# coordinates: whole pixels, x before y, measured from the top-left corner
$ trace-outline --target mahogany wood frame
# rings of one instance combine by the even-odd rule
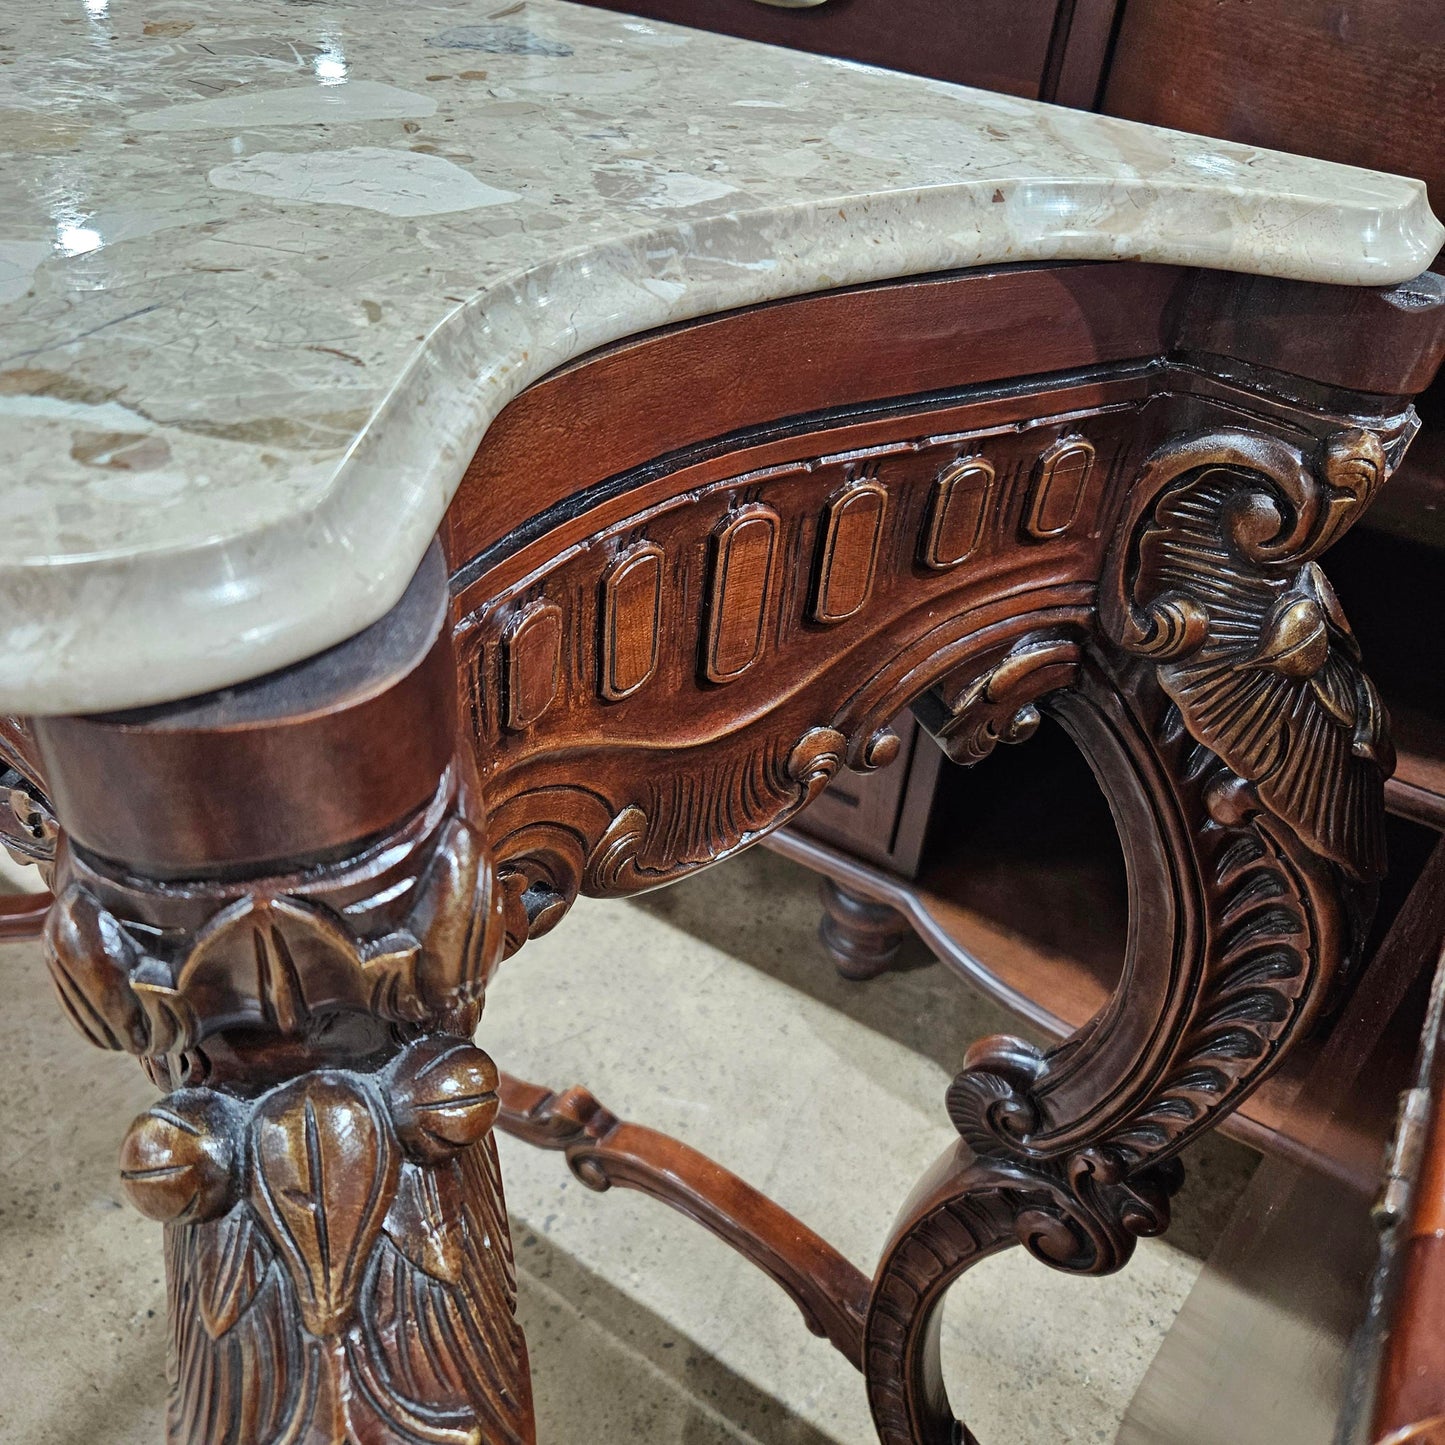
[[[1124,1264],[1137,1237],[1165,1228],[1180,1148],[1239,1104],[1316,1020],[1359,955],[1382,857],[1385,718],[1317,558],[1369,503],[1414,433],[1408,393],[1427,382],[1445,346],[1445,294],[1433,276],[1383,294],[1119,264],[998,268],[803,298],[669,329],[585,358],[526,391],[496,422],[453,503],[442,538],[395,611],[338,650],[227,693],[130,714],[0,723],[7,841],[54,877],[45,946],[63,1004],[91,1042],[136,1053],[168,1095],[132,1127],[121,1156],[127,1193],[168,1228],[172,1442],[531,1442],[534,1428],[492,1125],[562,1150],[585,1183],[643,1188],[691,1215],[765,1268],[864,1375],[881,1441],[896,1445],[965,1441],[940,1382],[937,1321],[945,1288],[977,1258],[1017,1242],[1054,1267],[1096,1274]],[[624,894],[666,882],[750,845],[806,805],[840,767],[885,767],[899,751],[888,722],[907,704],[955,760],[973,763],[1054,713],[1088,757],[1115,811],[1128,858],[1133,926],[1118,992],[1088,1025],[1048,1052],[999,1036],[969,1050],[945,1100],[960,1137],[908,1199],[871,1280],[741,1181],[674,1141],[617,1120],[589,1096],[505,1081],[473,1041],[487,981],[503,955],[557,924],[580,894]]]

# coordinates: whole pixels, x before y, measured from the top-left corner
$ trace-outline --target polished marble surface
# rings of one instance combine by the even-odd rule
[[[766,299],[927,271],[1005,261],[1136,257],[1343,283],[1394,283],[1423,269],[1445,238],[1419,183],[1086,115],[545,0],[517,4],[168,0],[7,0],[0,36],[0,711],[89,711],[162,700],[252,677],[334,643],[379,616],[402,591],[488,422],[522,386],[580,352],[643,329]]]

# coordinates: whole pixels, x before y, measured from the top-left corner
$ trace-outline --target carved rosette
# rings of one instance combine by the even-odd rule
[[[497,1073],[489,1057],[465,1041],[437,1036],[414,1043],[377,1073],[317,1069],[246,1100],[210,1088],[179,1089],[134,1122],[121,1151],[122,1182],[137,1209],[166,1223],[173,1339],[169,1435],[190,1444],[403,1441],[423,1445],[518,1445],[531,1439],[524,1343],[514,1315],[515,1280],[492,1130],[499,1108]]]
[[[1130,875],[1134,926],[1120,989],[1101,1014],[1074,1038],[1048,1053],[1006,1036],[976,1044],[948,1092],[947,1107],[962,1140],[906,1211],[880,1265],[867,1332],[867,1369],[874,1414],[886,1445],[956,1439],[930,1331],[948,1284],[979,1257],[1017,1241],[1054,1267],[1094,1273],[1120,1267],[1138,1236],[1162,1229],[1178,1174],[1173,1156],[1193,1135],[1239,1104],[1319,1012],[1337,979],[1356,961],[1384,860],[1383,783],[1392,761],[1383,711],[1344,616],[1316,560],[1368,504],[1391,465],[1385,444],[1372,432],[1351,428],[1326,437],[1312,450],[1242,429],[1173,441],[1149,459],[1102,580],[1097,632],[1076,649],[1073,678],[1049,672],[1048,637],[1029,633],[1000,660],[933,694],[922,714],[963,762],[1028,730],[1033,707],[1053,684],[1047,704],[1089,757],[1119,816]],[[1129,1028],[1139,1009],[1159,1022],[1147,1039]],[[1069,665],[1066,639],[1053,642],[1059,664]],[[1409,430],[1392,439],[1397,462]]]

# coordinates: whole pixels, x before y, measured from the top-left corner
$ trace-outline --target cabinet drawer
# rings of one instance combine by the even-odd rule
[[[854,857],[876,863],[905,878],[917,876],[943,754],[907,712],[891,724],[902,744],[898,758],[888,766],[868,774],[842,770],[824,791],[790,826],[795,830],[843,849]]]

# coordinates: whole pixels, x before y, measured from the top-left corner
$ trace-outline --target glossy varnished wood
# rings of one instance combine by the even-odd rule
[[[614,1186],[635,1189],[671,1206],[734,1248],[774,1279],[795,1300],[811,1332],[827,1338],[856,1368],[861,1368],[862,1329],[869,1293],[869,1279],[813,1231],[740,1178],[676,1139],[616,1117],[587,1091],[577,1087],[558,1092],[503,1075],[500,1086],[502,1130],[541,1148],[564,1152],[571,1171],[588,1188],[602,1192]]]
[[[1437,209],[1445,189],[1445,156],[1439,143],[1439,118],[1445,98],[1445,12],[1431,0],[1269,0],[1218,0],[1205,6],[1190,0],[1153,0],[1124,7],[1101,109],[1123,117],[1272,148],[1421,177],[1429,183]],[[1340,103],[1321,104],[1327,95]]]
[[[792,0],[713,0],[705,9],[688,0],[589,0],[605,7],[793,48],[831,55],[994,90],[1073,105],[1090,105],[1098,85],[1117,0],[1040,0],[1024,8],[997,0],[976,0],[965,8],[944,0],[897,0],[885,9],[866,0]]]

